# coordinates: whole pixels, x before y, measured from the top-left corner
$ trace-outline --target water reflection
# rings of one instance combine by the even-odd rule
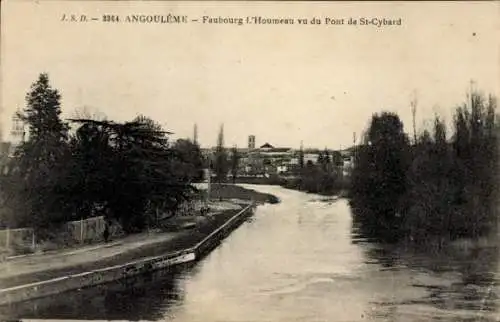
[[[498,240],[494,238],[486,238],[478,241],[466,240],[454,242],[439,248],[435,247],[426,247],[404,244],[389,244],[370,242],[368,247],[364,247],[368,264],[380,265],[379,271],[390,271],[394,278],[399,280],[400,291],[398,298],[383,297],[372,302],[374,309],[371,317],[375,319],[381,318],[391,320],[405,319],[441,321],[499,321],[499,299],[500,289]],[[353,239],[357,244],[369,242],[363,240],[359,228],[353,223]],[[419,289],[425,292],[419,296],[403,296],[403,289],[413,289],[417,295]]]
[[[126,319],[131,321],[148,320],[161,320],[168,314],[169,307],[183,301],[184,295],[181,283],[184,277],[194,272],[192,267],[184,266],[175,270],[158,272],[122,281],[77,291],[72,291],[48,297],[7,306],[0,307],[0,321],[8,318],[65,319],[100,320],[121,320]]]

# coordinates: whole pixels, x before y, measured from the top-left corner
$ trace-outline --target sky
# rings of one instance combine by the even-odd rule
[[[82,107],[117,121],[128,121],[140,113],[153,118],[175,133],[173,138],[192,137],[194,124],[198,125],[198,140],[202,146],[215,146],[220,125],[224,124],[225,145],[246,147],[248,135],[255,135],[257,146],[267,142],[280,147],[295,147],[340,148],[352,145],[354,131],[358,136],[366,129],[372,114],[383,110],[397,112],[410,132],[412,117],[410,103],[414,96],[417,100],[417,125],[420,129],[436,112],[450,123],[453,108],[465,101],[471,79],[478,90],[500,96],[500,2],[395,2],[391,3],[321,2],[218,2],[48,1],[11,0],[1,2],[1,132],[4,140],[8,140],[12,114],[18,106],[25,107],[24,96],[41,72],[47,72],[52,86],[61,92],[63,117],[70,117]],[[106,23],[100,21],[81,23],[60,21],[64,13],[100,17],[106,13],[124,16],[135,14],[185,15],[191,20],[205,16],[218,17],[319,18],[322,25],[249,25],[188,23],[172,24]],[[325,18],[373,18],[402,19],[401,26],[324,25]]]

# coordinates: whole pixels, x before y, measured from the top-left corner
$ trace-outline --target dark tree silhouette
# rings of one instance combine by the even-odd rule
[[[403,208],[404,197],[408,187],[407,172],[410,160],[408,139],[404,131],[402,122],[396,114],[387,112],[373,115],[371,123],[364,140],[364,144],[357,154],[356,166],[353,171],[352,178],[351,205],[364,211],[359,218],[368,225],[380,229],[383,233],[392,231],[399,225]]]
[[[15,166],[16,172],[11,174],[15,182],[11,189],[17,189],[11,203],[17,209],[19,216],[17,224],[22,225],[28,224],[36,229],[39,236],[43,229],[55,223],[59,223],[65,221],[65,201],[62,197],[65,187],[61,185],[61,181],[67,169],[67,161],[70,156],[68,142],[68,125],[61,120],[60,94],[57,90],[52,88],[47,74],[40,74],[39,78],[31,87],[26,96],[27,106],[19,116],[28,125],[29,137],[16,151]]]
[[[233,147],[231,150],[231,159],[230,161],[231,165],[231,169],[233,184],[234,184],[237,178],[239,168],[240,156],[237,147]]]
[[[224,182],[226,179],[228,171],[228,158],[226,150],[224,146],[224,130],[223,125],[221,125],[217,140],[217,144],[215,153],[214,172],[215,170],[216,179],[219,183]]]

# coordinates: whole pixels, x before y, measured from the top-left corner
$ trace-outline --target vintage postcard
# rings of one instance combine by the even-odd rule
[[[0,321],[132,321],[215,322],[500,321],[500,109],[500,2],[212,1],[48,1],[9,0],[1,2],[0,75]]]

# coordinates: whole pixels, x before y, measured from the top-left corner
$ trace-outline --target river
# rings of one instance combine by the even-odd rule
[[[499,249],[496,243],[487,239],[475,244],[457,243],[439,251],[418,250],[399,245],[383,245],[372,242],[363,237],[352,224],[349,206],[345,199],[334,200],[272,186],[259,186],[243,185],[279,196],[281,204],[259,206],[253,217],[234,232],[215,250],[195,266],[184,269],[174,274],[158,273],[126,284],[120,283],[62,294],[13,306],[9,310],[9,316],[34,319],[74,319],[97,320],[161,320],[181,322],[202,321],[268,322],[284,321],[500,321],[500,294]]]

